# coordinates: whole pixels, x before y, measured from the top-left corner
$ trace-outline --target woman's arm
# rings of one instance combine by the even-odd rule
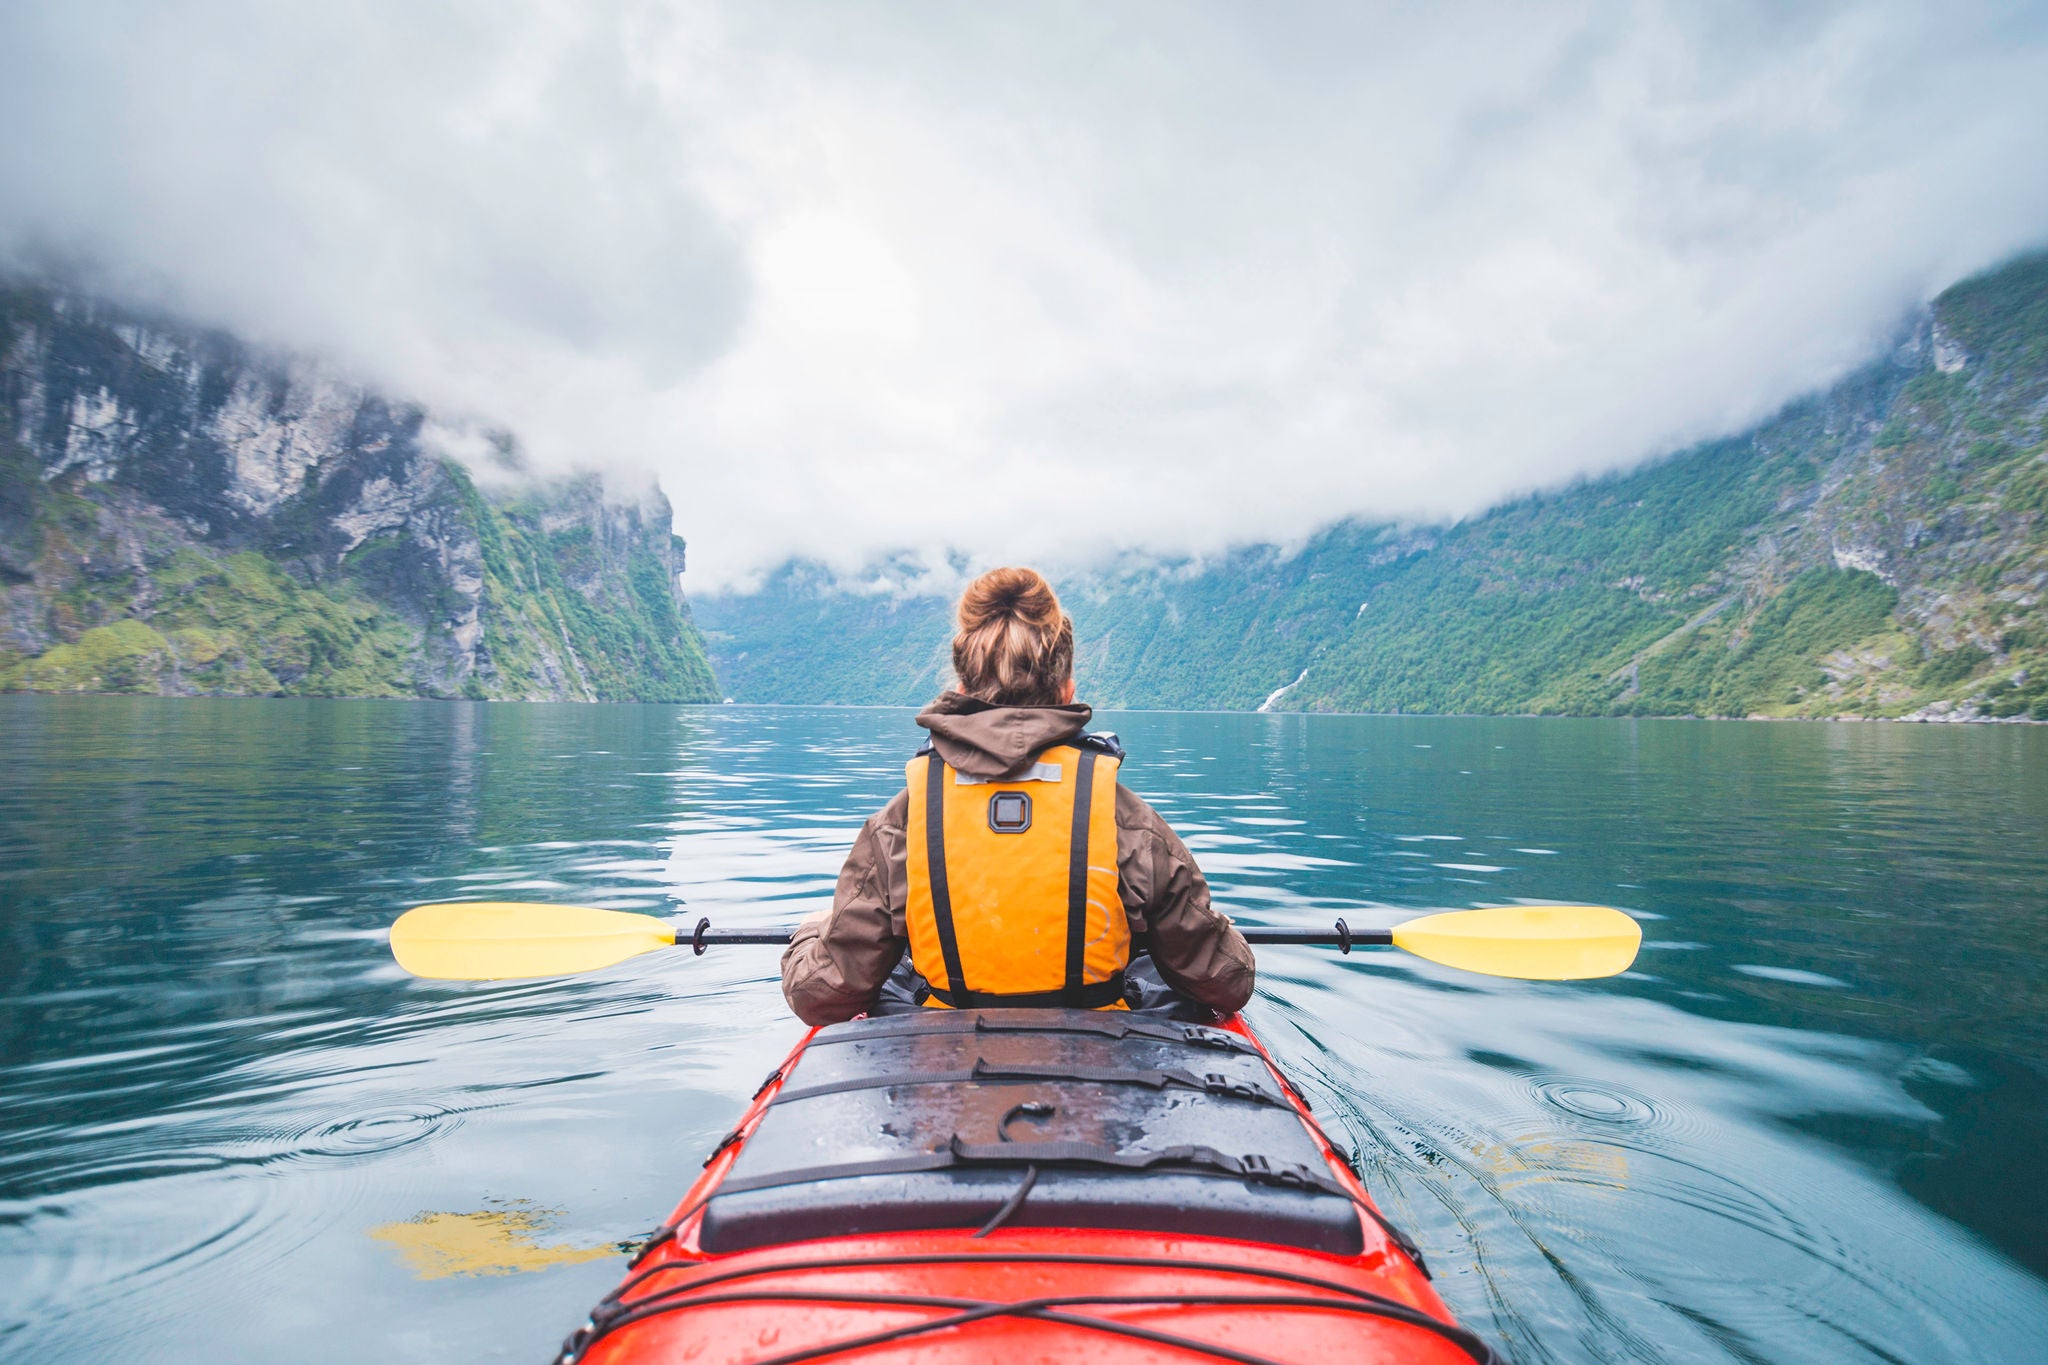
[[[1148,934],[1152,956],[1168,983],[1180,992],[1222,1013],[1235,1012],[1251,999],[1255,977],[1255,960],[1251,949],[1226,916],[1211,906],[1206,880],[1182,840],[1144,800],[1119,785],[1117,795],[1119,893],[1133,922],[1133,934]]]
[[[868,1010],[907,946],[901,909],[905,901],[903,835],[908,793],[901,793],[863,825],[840,871],[832,907],[800,922],[782,959],[783,992],[791,1010],[804,1022],[813,1026],[844,1021]]]

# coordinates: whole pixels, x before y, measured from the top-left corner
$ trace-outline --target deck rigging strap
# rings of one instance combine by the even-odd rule
[[[778,1104],[834,1094],[907,1086],[995,1081],[1055,1081],[1136,1086],[1156,1090],[1182,1088],[1210,1095],[1284,1108],[1293,1107],[1281,1096],[1247,1081],[1235,1080],[1218,1073],[1198,1073],[1178,1068],[1121,1068],[1072,1065],[993,1064],[979,1058],[969,1070],[880,1074],[782,1090],[771,1103]]]
[[[1034,1017],[989,1018],[986,1014],[927,1011],[923,1013],[871,1019],[854,1028],[829,1029],[812,1038],[805,1047],[813,1048],[912,1035],[961,1032],[998,1033],[1087,1033],[1117,1041],[1134,1038],[1258,1056],[1257,1046],[1229,1031],[1199,1024],[1164,1022],[1132,1018],[1122,1013],[1075,1013]]]
[[[1284,1097],[1248,1081],[1233,1079],[1219,1072],[1198,1073],[1180,1068],[1125,1069],[1064,1064],[1042,1065],[1026,1063],[991,1064],[984,1059],[977,1059],[973,1078],[979,1080],[1035,1080],[1138,1085],[1153,1089],[1184,1088],[1219,1097],[1238,1099],[1284,1108],[1292,1108]]]
[[[1261,1154],[1232,1155],[1201,1144],[1181,1144],[1152,1151],[1125,1152],[1105,1144],[1078,1141],[967,1143],[956,1134],[945,1149],[901,1156],[744,1177],[729,1177],[711,1197],[836,1180],[978,1167],[1036,1165],[1040,1167],[1137,1171],[1165,1169],[1192,1174],[1241,1179],[1251,1183],[1343,1198],[1360,1210],[1430,1278],[1430,1273],[1419,1246],[1367,1200],[1335,1180],[1297,1163],[1275,1163]]]
[[[933,1151],[744,1177],[729,1177],[714,1196],[835,1180],[975,1167],[1028,1165],[1142,1171],[1164,1167],[1185,1169],[1188,1173],[1233,1177],[1257,1184],[1286,1187],[1352,1199],[1351,1192],[1332,1179],[1296,1163],[1275,1163],[1260,1154],[1232,1155],[1201,1144],[1180,1144],[1149,1151],[1125,1152],[1107,1144],[1070,1140],[1021,1142],[969,1143],[955,1135],[945,1147]]]

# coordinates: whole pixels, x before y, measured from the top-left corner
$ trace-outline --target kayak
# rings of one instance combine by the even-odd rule
[[[557,1365],[786,1365],[817,1360],[1163,1362],[1355,1362],[1359,1365],[1499,1365],[1500,1356],[1455,1320],[1430,1284],[1420,1251],[1383,1216],[1340,1151],[1240,1017],[1204,1025],[1118,1011],[928,1009],[812,1029],[767,1079],[675,1210],[562,1350]]]

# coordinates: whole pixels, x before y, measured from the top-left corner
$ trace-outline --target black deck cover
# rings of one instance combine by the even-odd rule
[[[1006,1204],[1034,1165],[1037,1180],[1006,1226],[1111,1228],[1229,1237],[1353,1255],[1363,1247],[1359,1212],[1348,1197],[1330,1188],[1328,1165],[1272,1070],[1240,1037],[1222,1030],[1106,1012],[1051,1010],[932,1011],[835,1025],[821,1032],[784,1079],[785,1086],[707,1207],[699,1241],[708,1252],[727,1252],[791,1241],[889,1231],[981,1227]],[[1174,1149],[1187,1153],[1139,1171],[1104,1163],[1104,1154],[1133,1163]],[[1247,1164],[1254,1178],[1217,1168],[1211,1156]],[[1308,1188],[1272,1182],[1292,1169],[1309,1175]]]

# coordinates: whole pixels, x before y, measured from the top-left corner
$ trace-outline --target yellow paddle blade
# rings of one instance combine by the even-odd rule
[[[1431,961],[1482,974],[1535,980],[1563,980],[1612,976],[1626,970],[1635,959],[1641,942],[1641,926],[1617,909],[1592,906],[1498,907],[1429,915],[1393,927],[1393,945]]]
[[[519,903],[450,903],[419,906],[403,914],[391,928],[391,949],[399,965],[414,976],[439,979],[484,980],[568,975],[606,966],[675,942],[673,927],[651,916],[586,907]]]

